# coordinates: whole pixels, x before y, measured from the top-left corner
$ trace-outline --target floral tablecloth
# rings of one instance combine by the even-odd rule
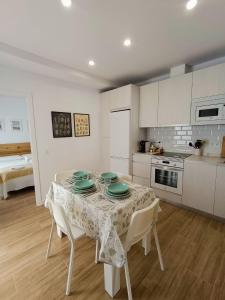
[[[66,180],[65,182],[56,183],[52,183],[46,198],[46,207],[48,207],[48,201],[50,199],[59,203],[63,206],[71,224],[77,225],[85,231],[87,236],[100,240],[101,246],[99,253],[99,260],[105,263],[111,264],[117,267],[122,267],[125,259],[125,255],[120,238],[127,230],[130,222],[131,216],[135,210],[139,210],[148,206],[152,203],[155,198],[154,191],[150,188],[145,187],[132,183],[127,182],[131,191],[131,195],[129,198],[121,200],[114,200],[112,201],[105,197],[100,190],[90,196],[84,197],[74,193],[71,191],[71,187]]]

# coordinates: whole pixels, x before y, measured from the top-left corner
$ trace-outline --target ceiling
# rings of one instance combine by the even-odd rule
[[[60,0],[1,0],[0,5],[0,42],[8,47],[0,48],[0,52],[14,49],[14,57],[23,53],[23,60],[35,61],[44,64],[50,64],[70,70],[87,76],[92,75],[97,79],[102,80],[102,87],[109,85],[113,82],[117,85],[145,80],[151,76],[161,74],[168,71],[170,67],[183,63],[194,64],[220,56],[225,55],[225,0],[200,0],[196,8],[190,12],[185,9],[186,0],[73,0],[72,9],[65,9],[61,4]],[[126,49],[122,44],[125,37],[130,37],[132,41],[132,46]],[[94,59],[96,63],[95,67],[88,66],[89,59]]]

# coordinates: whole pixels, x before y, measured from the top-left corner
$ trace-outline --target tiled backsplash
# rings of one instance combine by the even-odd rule
[[[203,126],[183,126],[167,127],[163,127],[147,128],[147,139],[153,142],[161,142],[163,147],[167,151],[188,152],[193,153],[193,148],[189,146],[189,141],[194,143],[197,139],[201,139],[205,141],[203,153],[205,155],[219,156],[221,151],[222,139],[225,134],[225,125],[207,125]]]

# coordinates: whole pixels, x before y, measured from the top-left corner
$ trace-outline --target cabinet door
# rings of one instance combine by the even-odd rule
[[[101,135],[103,138],[107,138],[110,137],[110,108],[111,92],[105,92],[100,95],[101,99],[100,117],[101,127]]]
[[[220,64],[215,66],[214,66],[193,72],[193,85],[192,98],[197,98],[210,96],[225,93],[225,64]]]
[[[133,162],[133,175],[141,177],[150,178],[150,174],[151,170],[150,164],[141,163],[137,162]]]
[[[159,82],[159,97],[158,120],[158,126],[164,126],[182,124],[190,124],[190,116],[191,100],[192,78],[192,73],[191,73],[175,77]]]
[[[216,187],[215,196],[214,211],[214,215],[224,218],[225,218],[225,166],[218,166],[217,169]]]
[[[140,107],[139,122],[139,126],[142,127],[155,127],[157,126],[158,106],[158,96],[159,98],[158,91],[158,82],[154,82],[156,83],[149,84],[141,87],[140,90]]]
[[[145,178],[136,176],[133,176],[133,182],[140,185],[148,187],[150,187],[150,180],[149,178]]]
[[[184,205],[195,208],[208,213],[213,214],[213,210],[215,189],[216,169],[216,165],[213,165],[203,162],[190,161],[186,160],[184,166],[183,192],[182,201]]]
[[[132,87],[131,85],[127,85],[120,88],[115,89],[111,91],[110,90],[111,94],[110,109],[113,110],[126,108],[130,108],[131,106],[131,97]]]

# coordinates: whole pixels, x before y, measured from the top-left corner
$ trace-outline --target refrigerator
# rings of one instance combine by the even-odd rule
[[[131,147],[130,143],[131,125],[131,110],[122,110],[120,111],[112,111],[110,114],[110,131],[111,135],[110,152],[110,167],[111,171],[121,173],[126,175],[130,175],[131,157]]]

